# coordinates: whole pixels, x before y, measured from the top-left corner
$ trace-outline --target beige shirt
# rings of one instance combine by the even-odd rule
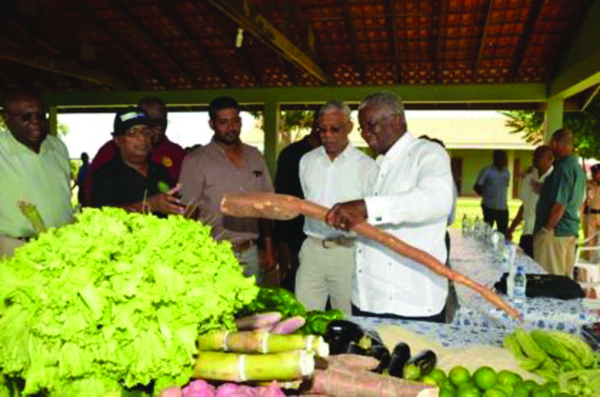
[[[250,218],[238,218],[223,215],[220,211],[220,203],[224,194],[229,193],[256,192],[272,192],[273,188],[269,172],[263,157],[256,148],[243,144],[243,165],[240,169],[230,162],[224,150],[214,140],[206,146],[198,148],[187,156],[183,163],[180,177],[182,200],[185,205],[197,205],[200,210],[200,221],[213,227],[212,236],[219,240],[225,239],[234,242],[239,242],[250,239],[256,239],[259,234],[259,228],[258,219]]]

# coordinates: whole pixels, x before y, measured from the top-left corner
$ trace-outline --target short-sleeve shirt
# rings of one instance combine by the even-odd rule
[[[182,164],[186,154],[183,148],[177,144],[169,140],[167,136],[163,136],[163,138],[159,144],[153,148],[150,154],[150,160],[160,164],[167,168],[172,180],[178,182]],[[102,146],[94,157],[84,183],[85,189],[89,196],[91,196],[91,176],[101,167],[115,157],[119,150],[112,139]]]
[[[489,208],[497,210],[507,210],[507,193],[510,177],[509,171],[505,168],[500,170],[492,164],[490,166],[483,168],[478,176],[476,184],[482,186],[482,204]]]
[[[171,187],[175,185],[167,169],[162,165],[148,159],[148,172],[146,177],[133,168],[128,165],[122,160],[121,156],[117,153],[113,159],[106,163],[95,172],[92,176],[92,190],[91,203],[93,207],[112,206],[123,206],[140,202],[162,192],[159,185],[163,183]]]
[[[579,231],[580,211],[580,207],[583,201],[585,186],[585,175],[576,158],[572,156],[568,156],[554,162],[554,171],[547,177],[542,186],[536,210],[535,233],[545,226],[552,208],[556,204],[563,205],[565,209],[564,213],[557,225],[553,233],[557,237],[577,236]]]
[[[0,132],[0,235],[16,238],[26,238],[35,234],[33,227],[21,212],[18,205],[18,201],[27,201],[35,205],[46,227],[59,227],[70,222],[72,218],[70,179],[70,168],[67,148],[61,140],[54,136],[47,136],[40,146],[40,152],[36,153],[15,139],[11,132]]]
[[[539,193],[534,190],[534,185],[539,184],[544,182],[546,178],[552,173],[552,166],[545,174],[540,177],[538,172],[535,168],[525,176],[522,186],[522,198],[524,210],[523,216],[524,222],[523,235],[532,235],[534,231],[536,214],[536,208],[539,197]]]
[[[250,239],[256,239],[259,235],[259,220],[255,218],[241,218],[228,216],[221,213],[220,208],[221,199],[225,193],[273,192],[273,187],[267,166],[264,159],[259,151],[251,146],[242,143],[243,166],[239,168],[230,162],[224,149],[213,140],[210,144],[195,150],[187,156],[183,163],[180,180],[183,205],[189,206],[198,206],[200,211],[199,216],[200,221],[213,227],[212,233],[213,237],[219,240],[225,239],[234,242],[239,242]]]
[[[338,203],[361,199],[369,195],[376,178],[378,170],[374,160],[350,144],[332,161],[323,146],[316,148],[302,157],[299,172],[301,185],[307,199],[328,208]],[[343,232],[329,227],[321,221],[306,217],[304,225],[304,233],[309,236],[324,239],[343,234]]]

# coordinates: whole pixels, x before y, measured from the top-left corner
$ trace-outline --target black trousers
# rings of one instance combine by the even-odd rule
[[[490,208],[482,204],[484,222],[488,224],[492,227],[494,226],[494,223],[496,223],[496,227],[499,232],[506,234],[507,228],[508,228],[509,212],[508,210],[498,210]]]
[[[352,307],[352,316],[372,317],[407,320],[420,321],[442,323],[446,323],[446,307],[439,313],[433,316],[425,317],[410,317],[402,316],[391,314],[381,314],[377,313],[367,312],[361,310],[353,304]]]
[[[520,249],[521,247],[525,253],[532,258],[534,258],[533,239],[533,235],[522,235],[520,239],[519,245]]]

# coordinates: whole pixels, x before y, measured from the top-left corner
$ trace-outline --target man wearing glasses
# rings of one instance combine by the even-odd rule
[[[149,155],[152,148],[152,141],[153,133],[149,127],[152,122],[145,111],[140,108],[128,108],[117,112],[114,123],[113,141],[118,150],[113,159],[106,163],[93,174],[91,180],[92,189],[91,202],[93,207],[109,206],[120,207],[132,212],[153,213],[159,215],[182,214],[184,209],[176,195],[179,189],[174,182],[165,166],[149,159]]]
[[[368,95],[359,106],[359,120],[362,137],[377,154],[378,173],[376,181],[368,195],[361,199],[336,204],[327,214],[326,222],[335,229],[348,230],[357,224],[366,221],[405,242],[432,255],[443,264],[447,257],[445,238],[447,221],[452,208],[452,178],[449,155],[441,145],[422,139],[417,139],[408,131],[403,104],[399,96],[389,91]],[[353,315],[408,319],[426,321],[445,322],[445,308],[448,292],[448,281],[416,262],[400,255],[372,241],[362,241],[357,244],[356,269],[352,293]]]
[[[342,102],[330,101],[320,109],[318,128],[322,146],[309,152],[302,157],[300,163],[300,181],[306,199],[327,207],[337,203],[361,198],[367,195],[376,176],[375,161],[350,144],[348,137],[353,127],[350,117],[350,108]],[[324,310],[329,298],[333,308],[342,310],[346,316],[351,315],[351,288],[355,265],[355,235],[330,228],[320,221],[306,218],[304,224],[304,233],[308,236],[302,245],[299,255],[300,264],[297,274],[295,291],[298,298],[310,310]]]
[[[25,201],[36,206],[46,227],[59,227],[71,221],[72,213],[70,202],[70,170],[67,148],[59,138],[48,134],[44,104],[36,93],[25,91],[14,91],[6,95],[3,110],[3,119],[9,131],[0,131],[0,257],[12,255],[15,249],[36,233],[32,226],[19,209],[18,202]]]
[[[139,100],[138,107],[146,112],[149,117],[150,121],[148,126],[152,133],[152,148],[150,154],[150,159],[166,167],[173,181],[178,182],[182,163],[186,154],[183,148],[177,144],[169,140],[166,135],[166,131],[168,123],[168,113],[166,104],[160,98],[154,97],[146,97]],[[88,197],[91,189],[91,175],[103,165],[114,157],[118,150],[113,139],[104,144],[99,150],[92,162],[85,185]],[[89,205],[89,199],[88,201],[82,204]]]

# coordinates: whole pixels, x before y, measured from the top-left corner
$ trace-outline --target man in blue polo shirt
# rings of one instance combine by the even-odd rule
[[[497,230],[506,235],[509,217],[509,213],[507,203],[507,190],[510,178],[510,172],[506,169],[507,161],[506,153],[502,150],[495,150],[493,153],[493,164],[482,169],[477,179],[474,189],[476,193],[482,197],[482,206],[484,221],[492,227],[496,224]]]

